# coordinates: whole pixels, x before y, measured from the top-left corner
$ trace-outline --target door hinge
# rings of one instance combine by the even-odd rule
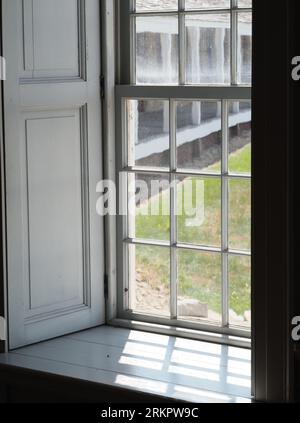
[[[104,293],[105,299],[108,299],[109,293],[109,280],[108,275],[105,275],[104,278]]]
[[[105,97],[105,78],[102,74],[100,77],[100,91],[101,99],[104,99]]]

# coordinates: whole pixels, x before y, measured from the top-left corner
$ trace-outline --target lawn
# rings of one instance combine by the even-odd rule
[[[208,305],[210,310],[218,316],[221,312],[221,255],[217,253],[208,253],[186,250],[178,250],[178,293],[179,297],[196,299]],[[190,217],[185,214],[177,218],[178,242],[197,244],[212,247],[221,247],[221,183],[219,179],[204,179],[204,220],[200,226],[191,227],[186,225],[186,220]],[[251,191],[250,182],[242,180],[232,180],[229,184],[229,240],[230,248],[240,250],[250,250],[251,205],[250,207]],[[234,312],[241,316],[250,309],[250,258],[242,256],[229,256],[230,307]],[[136,267],[139,274],[150,282],[153,289],[158,288],[162,284],[169,284],[168,279],[162,275],[162,271],[168,264],[165,251],[157,247],[139,247],[136,251]],[[156,216],[145,216],[138,212],[136,219],[136,237],[146,239],[169,240],[170,225],[169,216],[160,215]],[[251,161],[251,146],[247,146],[230,155],[229,168],[235,172],[245,173],[249,172]],[[139,211],[143,211],[159,202],[161,210],[168,208],[169,204],[169,194],[165,191],[159,195],[142,204]],[[198,178],[186,178],[178,182],[178,193],[185,189],[185,184],[192,180],[193,186]],[[195,190],[193,190],[192,198],[188,202],[195,207]],[[206,170],[213,171],[220,164],[216,164]],[[183,201],[178,194],[179,201]]]

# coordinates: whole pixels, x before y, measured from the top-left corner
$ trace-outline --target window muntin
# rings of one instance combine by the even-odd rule
[[[171,324],[183,327],[198,328],[243,336],[250,334],[251,308],[250,292],[251,262],[251,93],[247,96],[242,86],[251,83],[251,2],[231,1],[229,6],[224,6],[225,2],[194,0],[190,10],[187,2],[179,1],[179,9],[174,13],[174,2],[164,2],[163,9],[151,2],[143,10],[141,0],[136,11],[133,4],[130,12],[131,34],[131,85],[117,91],[119,114],[124,122],[122,134],[123,159],[119,170],[126,174],[128,194],[124,201],[138,192],[133,181],[146,182],[153,180],[172,183],[169,188],[165,187],[155,196],[148,195],[148,201],[137,203],[135,211],[122,219],[120,243],[123,249],[123,269],[119,317]],[[198,215],[205,214],[200,229],[184,225],[190,216],[177,214],[177,209],[183,206],[181,196],[182,186],[202,182],[206,210],[197,210]],[[193,56],[188,50],[188,38],[195,29],[189,32],[189,22],[197,22],[199,29],[199,52]],[[144,216],[142,211],[154,205],[161,212],[155,217]],[[201,58],[211,65],[201,72]],[[194,7],[196,3],[210,6],[205,9]],[[189,90],[191,84],[195,87],[193,93]],[[161,93],[158,86],[166,86]],[[210,28],[212,21],[217,28]],[[224,3],[220,8],[216,3]],[[243,195],[239,197],[240,187]]]

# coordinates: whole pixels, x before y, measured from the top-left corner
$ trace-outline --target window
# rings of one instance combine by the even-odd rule
[[[120,148],[117,169],[120,175],[120,208],[124,214],[119,219],[118,235],[119,255],[122,259],[119,275],[119,317],[250,337],[251,321],[251,89],[251,83],[252,2],[244,0],[190,0],[170,1],[138,0],[134,2],[125,2],[128,19],[122,26],[121,39],[123,44],[122,67],[128,69],[127,76],[117,88],[117,109],[123,126],[117,129]],[[130,61],[126,55],[126,45],[130,47]]]

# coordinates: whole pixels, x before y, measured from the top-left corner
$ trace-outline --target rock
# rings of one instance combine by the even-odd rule
[[[212,322],[220,322],[222,318],[222,316],[218,313],[214,311],[210,310],[208,312],[208,320]]]
[[[208,316],[208,305],[206,304],[201,303],[197,300],[191,299],[180,299],[178,302],[178,315],[188,317],[198,317],[207,318]]]
[[[244,318],[243,316],[239,316],[234,310],[230,309],[229,312],[229,320],[230,322],[239,323],[244,322]]]
[[[230,322],[231,320],[235,321],[238,317],[237,313],[233,310],[231,308],[229,311],[229,318]]]
[[[244,316],[245,321],[247,322],[251,322],[251,311],[245,311]]]

